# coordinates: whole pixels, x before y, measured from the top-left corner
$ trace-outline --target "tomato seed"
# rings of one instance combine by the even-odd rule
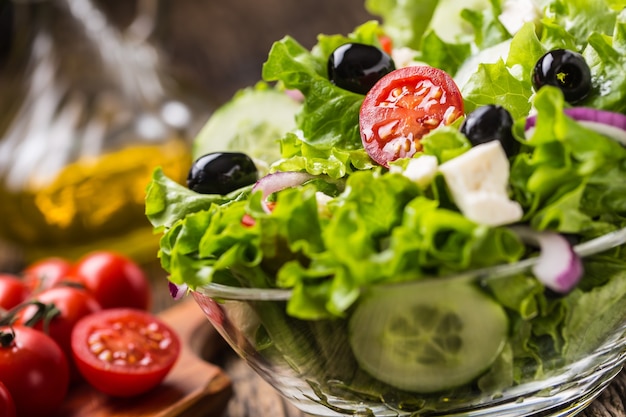
[[[110,350],[105,350],[95,356],[99,357],[97,358],[105,362],[111,362],[113,358],[113,356]]]
[[[395,128],[398,124],[399,122],[398,120],[394,120],[390,122],[383,125],[378,128],[378,134],[381,139],[386,140],[390,138],[391,136],[395,134]]]
[[[105,351],[105,345],[99,342],[95,342],[93,343],[89,343],[89,347],[91,351],[92,352],[96,355],[97,355],[103,351],[104,349]]]
[[[449,125],[455,121],[459,116],[457,109],[453,106],[448,107],[445,112],[443,117],[443,121],[445,125]]]
[[[433,129],[440,125],[441,123],[441,121],[439,119],[435,118],[428,118],[423,120],[423,124],[424,124],[428,127]]]

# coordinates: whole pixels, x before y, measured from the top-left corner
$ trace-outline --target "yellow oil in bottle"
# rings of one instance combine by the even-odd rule
[[[23,247],[27,258],[34,259],[46,256],[64,256],[74,259],[93,249],[108,249],[122,252],[140,261],[154,259],[158,248],[158,236],[154,235],[144,212],[145,189],[155,168],[160,166],[173,179],[183,184],[191,163],[189,145],[182,138],[173,138],[161,144],[130,145],[124,149],[104,154],[96,158],[83,158],[64,167],[53,180],[40,187],[31,186],[17,192],[0,187],[0,236]]]
[[[190,141],[206,111],[203,99],[189,85],[185,88],[166,64],[165,55],[153,42],[157,33],[162,12],[156,0],[141,1],[129,26],[115,25],[94,0],[59,0],[38,2],[0,2],[5,17],[12,22],[7,52],[0,66],[0,240],[18,248],[27,262],[47,256],[62,256],[75,259],[92,250],[117,250],[139,261],[154,261],[157,256],[159,235],[155,235],[145,215],[145,191],[155,167],[160,167],[172,178],[183,184],[191,164]]]

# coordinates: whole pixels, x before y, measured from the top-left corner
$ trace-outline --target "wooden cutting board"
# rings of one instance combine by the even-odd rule
[[[229,400],[232,393],[230,380],[221,368],[207,361],[214,357],[225,345],[221,337],[209,323],[196,303],[190,298],[160,313],[160,317],[177,331],[182,343],[181,355],[171,372],[160,386],[141,396],[125,399],[110,397],[94,390],[85,383],[74,387],[70,390],[68,397],[57,416],[63,417],[217,417],[221,415]]]

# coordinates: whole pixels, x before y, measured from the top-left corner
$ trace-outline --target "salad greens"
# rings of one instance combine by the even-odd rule
[[[467,112],[486,104],[501,104],[514,116],[516,137],[523,143],[523,152],[511,159],[510,194],[524,209],[523,221],[535,229],[555,231],[586,240],[626,227],[626,148],[566,116],[562,111],[568,105],[557,88],[545,87],[535,93],[530,79],[534,63],[547,51],[562,46],[582,53],[592,70],[593,90],[580,106],[626,112],[626,23],[626,2],[617,0],[540,0],[536,7],[544,12],[512,35],[499,20],[509,1],[481,1],[482,8],[461,10],[453,22],[465,24],[455,40],[440,36],[447,29],[433,26],[431,18],[452,7],[449,1],[366,0],[366,7],[383,20],[366,22],[347,35],[320,35],[316,46],[309,51],[289,36],[275,42],[262,69],[263,81],[303,92],[305,102],[296,117],[296,128],[280,139],[281,158],[270,167],[274,171],[307,171],[317,178],[276,194],[274,211],[266,213],[260,194],[247,187],[225,196],[199,195],[172,181],[157,169],[146,195],[146,214],[157,232],[163,232],[159,257],[172,282],[195,288],[211,282],[246,287],[292,289],[286,312],[289,316],[312,321],[346,317],[364,289],[380,283],[410,281],[513,262],[535,254],[509,228],[478,225],[459,213],[440,174],[424,189],[402,174],[375,166],[362,148],[358,119],[362,96],[334,86],[326,76],[326,58],[338,46],[350,41],[379,46],[383,33],[392,37],[395,48],[411,48],[416,61],[441,68],[465,81],[461,88]],[[524,379],[528,368],[539,375],[557,365],[541,358],[575,359],[590,344],[597,343],[608,329],[624,320],[626,308],[626,259],[621,248],[586,261],[586,274],[578,287],[565,297],[551,297],[531,274],[522,273],[487,282],[488,291],[506,311],[513,331],[499,358],[478,384],[488,388]],[[435,155],[440,164],[470,149],[470,143],[458,130],[458,124],[437,129],[423,139],[423,154]],[[531,136],[525,138],[526,116],[536,113],[536,126]],[[244,214],[255,218],[252,226],[241,224]],[[321,205],[320,192],[327,198]]]

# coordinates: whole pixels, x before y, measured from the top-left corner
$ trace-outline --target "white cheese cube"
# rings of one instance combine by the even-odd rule
[[[509,199],[507,191],[509,172],[509,162],[499,141],[491,141],[474,147],[465,153],[441,165],[438,170],[443,174],[447,185],[456,204],[464,215],[469,219],[481,224],[495,226],[512,223],[522,218],[523,212],[520,205],[516,202]]]

